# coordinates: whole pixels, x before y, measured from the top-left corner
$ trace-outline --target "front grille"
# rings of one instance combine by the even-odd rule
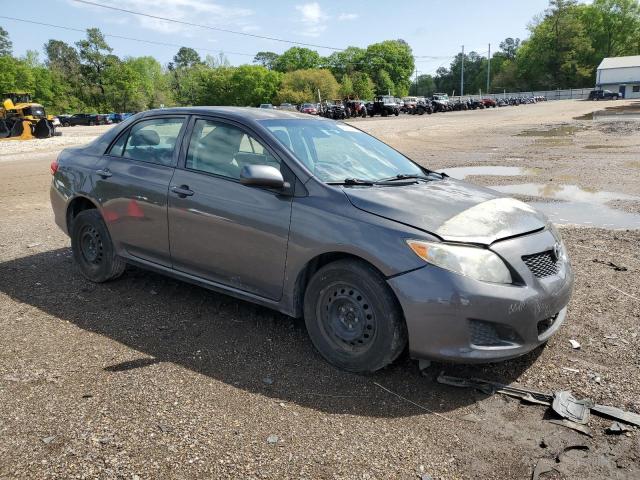
[[[523,256],[522,259],[527,266],[531,271],[535,277],[542,278],[557,274],[559,270],[559,262],[555,256],[553,251],[549,250],[549,251],[542,252],[530,255]]]
[[[537,323],[537,326],[538,336],[541,336],[553,326],[559,314],[558,313],[550,317],[542,320]]]

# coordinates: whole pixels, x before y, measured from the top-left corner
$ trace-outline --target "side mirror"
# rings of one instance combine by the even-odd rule
[[[280,171],[275,167],[268,165],[247,165],[242,168],[240,175],[240,183],[245,185],[256,186],[278,189],[287,188],[289,184],[285,181]]]

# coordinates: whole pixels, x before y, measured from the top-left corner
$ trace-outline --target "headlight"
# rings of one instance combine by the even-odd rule
[[[475,247],[461,246],[415,240],[407,240],[409,247],[421,258],[427,262],[447,270],[482,281],[507,284],[512,283],[512,278],[506,265],[497,255],[489,250]]]

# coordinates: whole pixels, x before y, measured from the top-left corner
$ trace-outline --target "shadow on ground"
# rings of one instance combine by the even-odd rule
[[[330,413],[342,413],[380,417],[399,417],[425,414],[424,410],[381,389],[377,383],[430,410],[444,413],[475,402],[484,396],[476,392],[446,387],[435,382],[434,378],[443,368],[448,374],[480,377],[507,383],[514,381],[533,364],[540,350],[519,359],[495,365],[475,366],[433,365],[424,377],[405,353],[394,365],[372,375],[360,376],[340,371],[327,364],[314,350],[309,340],[302,320],[295,320],[264,308],[143,270],[129,268],[119,280],[98,285],[85,281],[73,265],[70,249],[62,248],[0,263],[0,290],[15,300],[35,307],[62,320],[68,320],[84,330],[105,336],[140,352],[125,362],[105,365],[104,371],[112,375],[122,375],[129,371],[164,362],[170,362],[250,392]]]

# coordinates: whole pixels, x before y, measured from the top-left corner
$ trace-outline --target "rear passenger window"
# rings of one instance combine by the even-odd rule
[[[125,143],[121,151],[122,156],[130,159],[164,165],[171,166],[173,161],[173,155],[177,140],[184,120],[177,118],[162,118],[160,119],[152,119],[136,123],[130,130]],[[112,147],[111,154],[118,155],[117,147],[120,140]]]
[[[225,123],[205,120],[197,120],[194,125],[186,160],[186,168],[205,172],[232,178],[239,179],[241,170],[245,165],[270,165],[280,169],[280,163],[260,142],[239,128]]]

